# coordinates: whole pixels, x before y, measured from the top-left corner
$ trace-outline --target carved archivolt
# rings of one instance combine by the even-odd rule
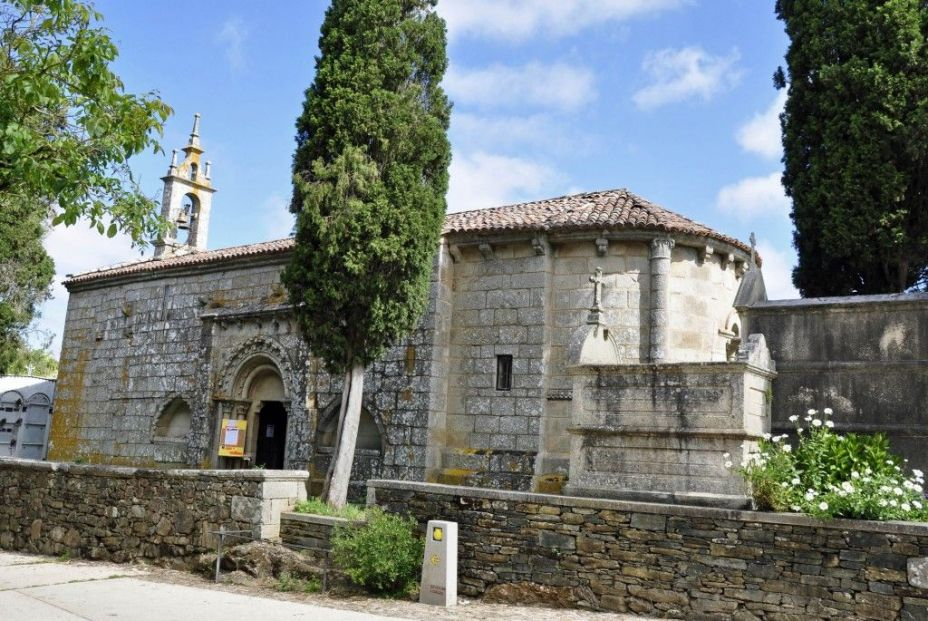
[[[296,366],[285,348],[275,339],[265,336],[257,336],[248,339],[238,345],[223,366],[218,376],[217,386],[223,396],[239,398],[243,396],[238,394],[253,371],[263,366],[273,365],[279,373],[288,397],[292,398],[296,393],[296,377],[294,371]]]

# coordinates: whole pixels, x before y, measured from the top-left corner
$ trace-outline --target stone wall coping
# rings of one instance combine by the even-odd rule
[[[350,524],[352,522],[346,518],[332,516],[326,516],[315,514],[311,514],[296,512],[281,512],[281,520],[288,520],[316,524],[333,527],[337,526]]]
[[[754,440],[763,438],[762,433],[753,433],[740,428],[698,429],[684,429],[668,427],[659,427],[653,426],[643,427],[628,425],[615,426],[605,425],[571,425],[564,430],[571,434],[577,434],[611,436],[616,435],[646,437],[678,437],[682,438],[693,437],[742,439]]]
[[[776,377],[776,372],[769,369],[765,369],[746,362],[707,361],[703,362],[682,362],[640,363],[613,365],[571,365],[566,367],[567,375],[595,375],[601,372],[617,375],[644,375],[698,373],[709,374],[732,373],[743,373],[747,371],[771,379]]]
[[[554,495],[428,483],[388,480],[368,480],[368,505],[376,504],[376,492],[378,488],[408,491],[439,495],[464,497],[576,508],[611,510],[634,513],[660,514],[667,516],[689,517],[739,521],[753,523],[786,525],[849,531],[877,532],[887,534],[900,534],[928,536],[928,523],[839,519],[824,520],[801,514],[764,512],[642,502]]]
[[[783,300],[771,300],[760,302],[744,307],[749,312],[762,311],[793,311],[797,309],[805,309],[819,307],[858,307],[864,305],[912,305],[923,307],[928,303],[928,293],[899,293],[895,294],[848,296],[793,299]]]
[[[55,472],[56,471],[91,476],[118,478],[130,478],[134,477],[157,478],[208,479],[239,480],[265,482],[292,481],[306,481],[309,477],[308,471],[290,470],[270,470],[252,469],[248,470],[150,469],[120,466],[91,464],[79,464],[68,462],[54,462],[5,457],[0,457],[0,469],[19,469]]]

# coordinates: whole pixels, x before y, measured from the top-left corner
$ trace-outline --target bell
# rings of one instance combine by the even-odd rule
[[[176,222],[176,228],[179,230],[190,230],[190,218],[186,211],[181,211],[178,215]]]

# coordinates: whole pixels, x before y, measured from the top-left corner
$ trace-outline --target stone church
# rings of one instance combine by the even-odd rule
[[[745,309],[766,302],[759,260],[752,247],[620,188],[448,215],[436,254],[428,309],[417,329],[368,369],[355,465],[356,495],[366,478],[377,477],[554,492],[593,493],[631,489],[624,497],[675,498],[688,491],[734,497],[744,493],[722,467],[722,451],[738,452],[768,429],[774,367],[761,336],[742,339]],[[331,456],[341,380],[327,374],[301,341],[279,276],[293,244],[291,238],[209,251],[206,242],[214,189],[200,143],[198,118],[180,162],[176,152],[164,181],[162,212],[175,229],[158,243],[152,258],[72,276],[66,281],[69,297],[49,458],[157,467],[309,469],[318,483]],[[229,421],[241,421],[240,456],[219,455]]]

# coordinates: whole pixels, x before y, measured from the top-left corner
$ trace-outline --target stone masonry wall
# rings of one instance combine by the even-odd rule
[[[282,255],[123,278],[77,285],[70,293],[68,314],[64,331],[58,397],[52,424],[50,458],[158,468],[178,462],[200,467],[220,466],[215,456],[219,421],[243,406],[238,381],[250,358],[267,358],[279,368],[289,401],[284,404],[288,412],[286,468],[310,468],[320,420],[338,403],[342,378],[329,376],[318,360],[311,358],[290,317],[279,275],[287,256]],[[448,330],[435,315],[449,285],[433,279],[429,310],[417,329],[370,367],[366,373],[364,406],[374,419],[382,439],[379,476],[424,479],[430,418],[445,405],[432,392],[446,380],[447,345],[433,347],[433,333],[438,329]],[[191,431],[185,438],[168,442],[155,439],[155,424],[166,407],[180,398],[192,409]]]
[[[115,463],[155,467],[162,459],[153,440],[154,424],[163,410],[175,397],[187,401],[194,413],[193,428],[197,429],[208,414],[208,398],[197,378],[201,350],[202,314],[215,310],[263,306],[283,300],[278,289],[280,265],[260,265],[219,271],[205,269],[157,278],[121,281],[94,288],[78,289],[70,293],[59,368],[60,378],[50,436],[49,459],[80,459],[93,463]]]
[[[722,454],[728,452],[739,462],[769,429],[768,394],[773,373],[761,359],[756,366],[747,361],[747,351],[743,362],[687,363],[573,368],[575,381],[570,480],[565,493],[586,496],[740,508],[750,507],[749,491],[740,474],[724,467]]]
[[[281,513],[280,532],[281,542],[285,545],[301,552],[322,563],[328,563],[330,554],[332,536],[337,527],[350,525],[350,520],[342,518],[290,512]]]
[[[686,362],[726,361],[726,340],[720,334],[733,310],[733,305],[741,279],[739,269],[734,262],[722,262],[721,257],[710,254],[701,261],[695,248],[676,245],[672,253],[670,288],[670,301],[671,319],[669,361]]]
[[[928,294],[902,294],[894,295],[761,302],[740,310],[745,317],[745,333],[760,333],[764,335],[779,374],[773,385],[773,429],[775,433],[792,430],[788,417],[812,408],[832,407],[837,430],[887,434],[894,448],[906,457],[913,468],[928,469],[928,453],[923,449],[928,435]]]
[[[209,533],[222,525],[228,530],[249,530],[254,538],[278,538],[280,514],[305,497],[306,472],[270,471],[145,470],[121,467],[66,464],[0,458],[0,548],[56,555],[66,553],[73,556],[122,562],[138,558],[189,558],[215,548],[216,537]]]
[[[539,440],[539,425],[544,408],[544,355],[546,331],[545,301],[549,267],[548,255],[539,255],[527,241],[494,245],[490,253],[471,245],[460,248],[454,268],[453,311],[450,332],[449,372],[443,477],[473,485],[525,489],[530,487]],[[498,390],[496,384],[497,356],[512,356],[512,384],[510,390]]]
[[[459,592],[478,596],[496,584],[530,582],[559,587],[585,587],[592,595],[593,603],[602,609],[689,619],[750,621],[760,619],[783,621],[848,619],[907,620],[928,619],[928,524],[883,523],[845,520],[821,521],[803,516],[564,497],[404,482],[370,481],[369,501],[394,512],[411,514],[423,525],[432,518],[459,522]]]
[[[518,234],[491,240],[445,239],[436,259],[428,308],[418,327],[367,370],[363,403],[382,439],[379,477],[450,482],[514,489],[557,489],[568,473],[571,388],[566,347],[575,331],[584,327],[594,291],[589,279],[596,267],[604,269],[603,309],[606,323],[623,361],[644,362],[649,352],[649,236],[610,240],[604,248],[595,237],[549,239]],[[291,319],[278,275],[288,256],[280,253],[73,283],[63,338],[60,381],[51,432],[50,458],[164,468],[179,463],[200,467],[236,467],[241,460],[215,458],[220,423],[224,417],[245,418],[251,404],[240,380],[253,360],[268,361],[282,373],[287,415],[286,468],[312,468],[318,433],[339,403],[342,378],[329,376],[320,362],[310,356]],[[723,360],[724,340],[720,335],[735,287],[735,267],[722,268],[716,256],[699,263],[695,251],[681,241],[674,250],[670,284],[673,294],[685,301],[671,304],[670,358],[697,359],[696,350],[673,349],[682,342],[705,348],[703,360]],[[159,416],[180,401],[189,406],[192,424],[186,437],[159,438],[154,434]],[[495,389],[496,361],[499,355],[513,356],[512,390]]]

